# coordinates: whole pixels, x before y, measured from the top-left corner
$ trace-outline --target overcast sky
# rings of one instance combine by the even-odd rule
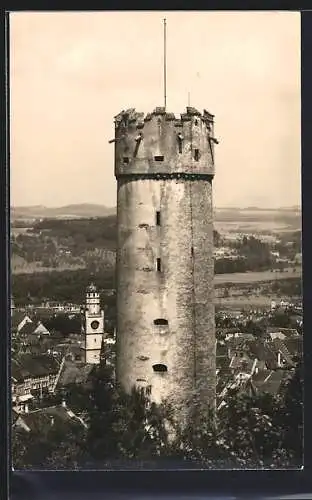
[[[148,12],[14,13],[10,15],[11,204],[57,206],[75,203],[97,203],[113,206],[116,202],[116,184],[113,172],[113,145],[108,143],[114,134],[113,117],[123,109],[133,107],[146,113],[163,104],[163,18],[167,17],[167,95],[167,110],[178,113],[184,112],[190,91],[192,105],[200,110],[207,109],[215,115],[215,134],[220,142],[216,149],[216,174],[214,182],[214,202],[216,206],[258,206],[265,207],[288,206],[300,203],[300,169],[301,159],[300,140],[300,14],[296,12]]]

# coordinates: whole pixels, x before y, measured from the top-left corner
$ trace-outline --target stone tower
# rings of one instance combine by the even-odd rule
[[[100,295],[95,285],[92,284],[86,288],[86,303],[83,311],[82,320],[83,348],[83,361],[88,364],[99,364],[100,360],[101,350],[104,333],[104,311],[100,309]]]
[[[139,113],[132,109],[122,112],[115,117],[115,175],[118,183],[117,208],[118,241],[117,250],[117,361],[116,370],[117,380],[128,393],[133,386],[147,388],[154,403],[169,400],[176,409],[180,419],[184,419],[198,402],[203,408],[214,407],[216,378],[215,351],[214,287],[212,181],[214,176],[214,126],[213,115],[204,110],[203,115],[191,106],[179,118],[161,108],[157,108],[150,114]]]

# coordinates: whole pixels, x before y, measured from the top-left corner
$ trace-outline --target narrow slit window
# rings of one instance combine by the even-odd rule
[[[124,157],[123,160],[124,165],[125,164],[129,164],[129,157]]]
[[[159,226],[161,225],[160,212],[161,211],[156,211],[156,225]]]
[[[195,161],[199,161],[199,149],[195,149],[194,152],[194,157]]]
[[[157,272],[161,272],[161,259],[159,258],[157,258],[156,266],[157,270]]]
[[[156,155],[158,156],[154,156],[154,160],[157,161],[161,162],[162,161],[164,160],[164,156],[162,155]]]

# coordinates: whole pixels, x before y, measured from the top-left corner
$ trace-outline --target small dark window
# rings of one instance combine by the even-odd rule
[[[163,373],[168,371],[167,366],[163,364],[157,364],[153,365],[153,370],[154,372]]]
[[[199,125],[198,124],[198,120],[196,118],[195,122],[195,126]]]
[[[192,245],[191,250],[191,255],[194,256],[194,248]]]
[[[154,160],[157,161],[163,161],[164,160],[164,156],[162,155],[157,155],[159,156],[154,156]]]
[[[125,164],[129,164],[129,157],[124,157],[123,160],[124,165]]]
[[[156,211],[156,225],[159,226],[161,225],[160,220],[160,211]]]
[[[157,262],[156,264],[158,273],[159,272],[161,272],[161,259],[159,258],[157,258]]]
[[[196,149],[194,151],[194,157],[195,161],[199,161],[199,151],[200,150]]]
[[[136,379],[137,382],[147,382],[146,379],[140,378]]]
[[[149,359],[149,357],[142,355],[141,355],[136,358],[142,361],[145,361]]]
[[[168,320],[167,320],[163,318],[158,318],[154,320],[154,325],[168,325]]]

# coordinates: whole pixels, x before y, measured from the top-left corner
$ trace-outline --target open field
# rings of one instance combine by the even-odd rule
[[[289,225],[280,221],[264,221],[242,222],[214,221],[214,227],[218,232],[223,233],[233,232],[248,233],[273,233],[290,232],[301,229],[300,224],[293,224]]]
[[[215,275],[214,282],[216,287],[217,287],[226,283],[231,283],[235,284],[242,283],[242,284],[249,283],[253,283],[267,281],[279,280],[291,278],[301,278],[302,274],[302,270],[299,266],[294,273],[293,269],[286,272],[273,272],[269,271],[257,272],[235,273]]]
[[[248,309],[252,307],[259,308],[270,308],[272,300],[281,300],[274,297],[251,295],[250,294],[247,296],[241,296],[237,297],[237,296],[225,298],[218,298],[216,297],[214,302],[217,309],[219,307],[225,308],[236,309],[240,310],[246,308]]]

